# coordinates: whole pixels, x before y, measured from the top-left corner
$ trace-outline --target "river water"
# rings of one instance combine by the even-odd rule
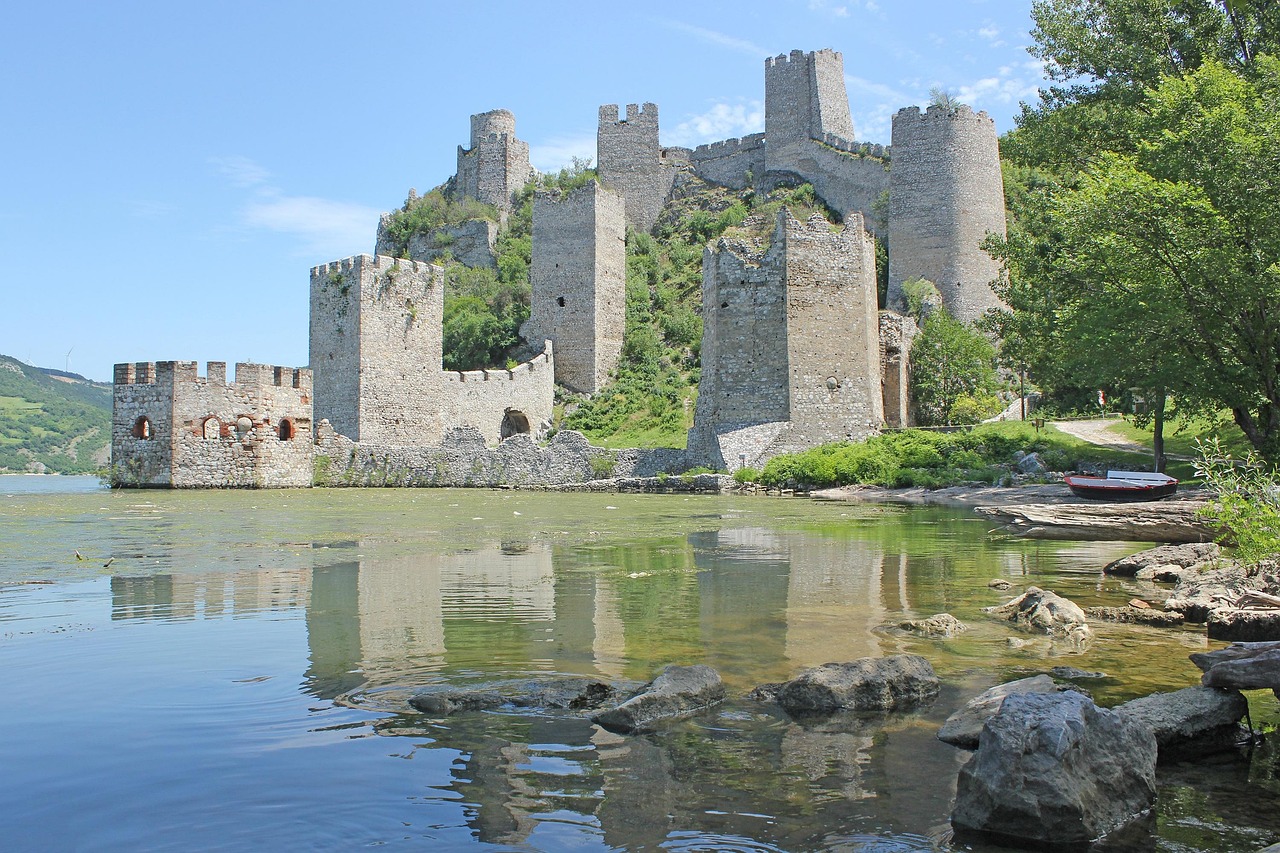
[[[1102,577],[1100,566],[1136,547],[1119,543],[1045,543],[991,537],[982,519],[963,511],[827,504],[797,499],[546,494],[481,490],[105,491],[86,478],[0,478],[0,666],[8,688],[0,709],[0,843],[5,850],[350,849],[369,846],[438,850],[980,850],[951,839],[948,823],[958,770],[969,754],[936,741],[935,730],[950,712],[983,688],[1062,665],[1108,673],[1085,684],[1102,705],[1199,682],[1188,653],[1208,647],[1202,626],[1175,631],[1101,625],[1095,642],[1082,653],[994,622],[979,611],[1034,583],[1086,605],[1122,603],[1144,590],[1134,582]],[[416,687],[567,673],[644,681],[669,663],[707,663],[722,673],[732,698],[712,712],[641,737],[611,736],[583,720],[496,711],[434,719],[412,712],[404,701]],[[1280,840],[1280,761],[1270,743],[1244,758],[1162,768],[1156,849],[1246,851]],[[901,652],[927,656],[945,685],[937,702],[913,715],[801,724],[742,697],[752,688],[821,663]],[[972,628],[952,641],[916,639],[890,629],[898,620],[950,611]],[[1257,719],[1276,719],[1275,699],[1263,692],[1250,697]],[[992,577],[1013,582],[1008,594],[987,588]]]

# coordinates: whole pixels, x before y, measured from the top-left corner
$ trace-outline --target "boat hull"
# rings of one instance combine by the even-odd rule
[[[1064,480],[1073,494],[1086,499],[1116,502],[1141,501],[1152,501],[1167,497],[1176,493],[1178,481],[1171,479],[1167,482],[1144,482],[1095,477],[1068,476]]]

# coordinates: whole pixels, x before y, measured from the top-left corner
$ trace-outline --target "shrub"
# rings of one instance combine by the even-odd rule
[[[735,471],[733,475],[734,482],[740,485],[744,485],[750,483],[755,483],[760,481],[761,472],[757,469],[748,467],[742,467]]]
[[[1242,562],[1253,564],[1280,554],[1280,475],[1251,452],[1240,462],[1224,458],[1217,437],[1199,445],[1199,457],[1195,462],[1195,473],[1215,495],[1201,513],[1226,531],[1223,538],[1232,541]]]

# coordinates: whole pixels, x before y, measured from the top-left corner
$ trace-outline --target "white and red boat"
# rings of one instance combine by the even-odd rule
[[[1179,481],[1164,474],[1111,470],[1103,477],[1076,475],[1069,475],[1063,479],[1073,494],[1089,499],[1108,501],[1148,501],[1168,497],[1176,492]]]

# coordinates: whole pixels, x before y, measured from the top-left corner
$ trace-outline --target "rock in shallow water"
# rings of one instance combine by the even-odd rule
[[[724,698],[725,691],[719,675],[713,668],[704,665],[674,666],[668,667],[639,693],[615,708],[592,715],[592,721],[611,731],[623,733],[637,733],[651,730],[654,722],[684,716],[707,708]]]
[[[968,630],[968,626],[961,622],[949,613],[939,613],[925,619],[915,620],[909,620],[898,623],[898,628],[932,638],[949,639],[963,632]]]
[[[999,712],[986,721],[976,754],[961,768],[952,822],[957,830],[979,832],[1036,844],[1083,845],[1115,831],[1148,814],[1155,802],[1156,741],[1150,728],[1135,719],[1097,707],[1088,697],[1074,692],[1013,694],[1005,698]]]
[[[1106,573],[1121,576],[1134,576],[1142,569],[1173,566],[1185,568],[1201,563],[1217,559],[1220,554],[1220,548],[1217,544],[1210,542],[1159,546],[1124,557],[1107,564],[1102,571]]]
[[[940,691],[940,683],[931,665],[924,657],[903,654],[880,658],[865,658],[846,663],[830,663],[807,670],[795,679],[777,686],[774,695],[775,701],[791,714],[822,714],[843,711],[878,713],[909,709],[934,699]]]
[[[1254,643],[1240,642],[1216,651],[1190,654],[1191,661],[1204,672],[1202,686],[1241,689],[1267,689],[1280,690],[1280,642],[1262,642]]]
[[[1022,627],[1038,630],[1054,636],[1064,636],[1081,643],[1086,642],[1091,636],[1084,611],[1073,602],[1054,593],[1033,586],[1028,588],[1023,594],[1000,606],[984,608],[984,611]]]
[[[618,692],[616,687],[594,679],[585,677],[566,677],[522,682],[499,682],[468,690],[441,685],[422,688],[408,699],[411,706],[422,712],[443,716],[458,712],[490,709],[508,705],[517,707],[563,711],[583,711],[598,708],[607,701],[614,700]]]
[[[1161,760],[1185,759],[1234,749],[1239,733],[1239,721],[1245,716],[1248,706],[1244,696],[1237,691],[1202,687],[1190,687],[1175,692],[1151,694],[1117,706],[1112,710],[1148,725],[1155,734]]]

